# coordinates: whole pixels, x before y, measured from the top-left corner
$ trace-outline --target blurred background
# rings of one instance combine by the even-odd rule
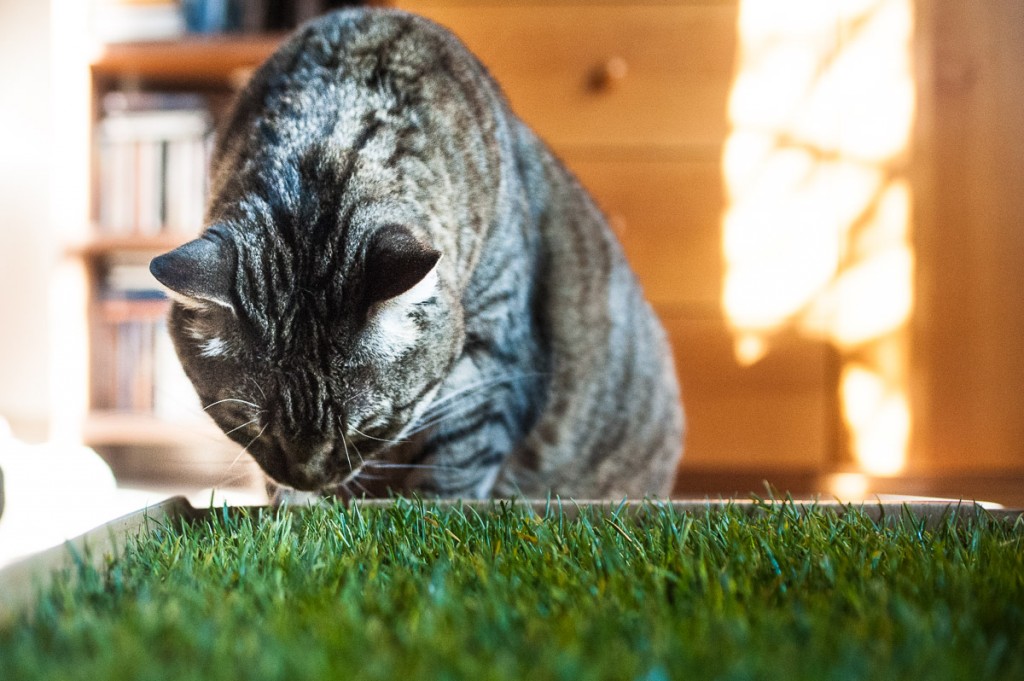
[[[672,338],[690,426],[676,494],[690,496],[765,493],[765,480],[781,492],[860,498],[874,494],[938,495],[1024,505],[1024,11],[1020,0],[967,3],[956,0],[597,0],[397,0],[388,4],[424,14],[453,29],[492,70],[515,108],[572,168],[601,204]],[[163,320],[167,302],[147,271],[149,258],[195,236],[201,226],[206,160],[213,128],[238,88],[295,24],[344,2],[229,0],[0,0],[0,414],[12,431],[0,446],[63,467],[96,451],[121,486],[173,492],[208,488],[259,489],[256,466],[205,418],[169,347]]]

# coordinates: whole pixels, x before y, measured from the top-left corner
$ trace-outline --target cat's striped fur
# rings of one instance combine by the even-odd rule
[[[176,294],[169,323],[179,355],[211,416],[277,480],[290,487],[329,493],[382,494],[391,491],[469,497],[558,494],[580,498],[668,493],[682,448],[682,415],[675,375],[665,337],[601,213],[570,173],[510,110],[488,72],[450,33],[425,19],[394,11],[359,9],[329,15],[300,29],[254,76],[220,132],[214,156],[208,227],[201,238],[153,261],[153,273]]]

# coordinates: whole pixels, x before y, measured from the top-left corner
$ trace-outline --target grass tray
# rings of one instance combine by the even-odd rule
[[[318,505],[306,508],[195,509],[183,499],[175,499],[115,522],[0,572],[0,679],[595,679],[1024,679],[1024,520],[1020,513],[945,502],[849,505],[794,501],[622,503],[529,502],[449,503],[415,500]]]

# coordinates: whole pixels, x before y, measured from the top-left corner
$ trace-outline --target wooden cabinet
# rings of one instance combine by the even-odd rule
[[[681,150],[696,145],[718,145],[725,134],[724,105],[731,75],[735,8],[727,5],[681,4],[646,5],[480,4],[411,1],[398,3],[401,7],[429,17],[452,29],[497,77],[515,110],[558,149],[614,147]]]
[[[570,157],[570,163],[581,181],[597,198],[623,244],[632,265],[641,279],[648,299],[655,305],[665,309],[713,309],[721,294],[722,266],[719,223],[723,201],[719,161],[714,158],[664,159],[633,156],[594,158],[581,153]]]
[[[678,490],[686,492],[718,492],[718,473],[744,471],[788,485],[792,479],[804,484],[832,466],[840,455],[842,437],[836,395],[838,364],[835,354],[825,343],[784,338],[769,357],[752,367],[742,367],[735,358],[733,335],[721,311],[723,273],[722,220],[726,202],[720,157],[727,132],[727,105],[733,75],[738,7],[736,2],[608,2],[461,0],[398,0],[397,7],[422,14],[453,30],[489,69],[502,86],[514,110],[546,140],[593,194],[620,237],[631,263],[670,333],[688,417],[686,449]]]
[[[480,57],[503,86],[514,110],[550,143],[603,207],[672,339],[690,423],[679,491],[745,493],[767,479],[799,492],[829,492],[828,474],[860,470],[852,457],[840,406],[842,365],[862,358],[805,332],[774,338],[770,354],[749,367],[736,362],[735,335],[722,312],[725,263],[722,222],[729,201],[721,162],[741,53],[751,58],[755,46],[738,44],[745,29],[757,29],[753,10],[741,25],[742,2],[661,0],[632,4],[616,0],[395,0],[395,5],[427,16],[452,29]],[[912,55],[913,139],[893,166],[905,170],[914,205],[908,228],[915,265],[905,369],[911,434],[902,470],[884,477],[860,479],[860,491],[986,498],[1024,504],[1022,314],[1019,292],[1023,271],[1021,179],[1024,175],[1023,90],[1016,76],[1024,62],[1021,3],[967,4],[944,0],[932,3],[877,3],[854,33],[845,29],[860,10],[835,9],[834,29],[818,36],[839,64],[841,53]],[[771,87],[789,92],[801,82],[798,73],[785,73],[758,95],[772,117]],[[905,43],[891,43],[864,27],[907,29]],[[845,112],[823,107],[817,123],[842,127]],[[777,14],[766,22],[786,35],[801,31]],[[835,74],[817,73],[815,83],[831,77],[855,77],[837,66]],[[885,99],[884,90],[868,90],[869,96]]]

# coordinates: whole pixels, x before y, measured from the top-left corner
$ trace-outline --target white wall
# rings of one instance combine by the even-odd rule
[[[49,312],[49,283],[55,259],[55,240],[50,229],[50,128],[52,119],[50,105],[50,3],[39,0],[0,0],[0,416],[8,420],[17,436],[38,441],[46,435],[50,397],[48,316]]]

